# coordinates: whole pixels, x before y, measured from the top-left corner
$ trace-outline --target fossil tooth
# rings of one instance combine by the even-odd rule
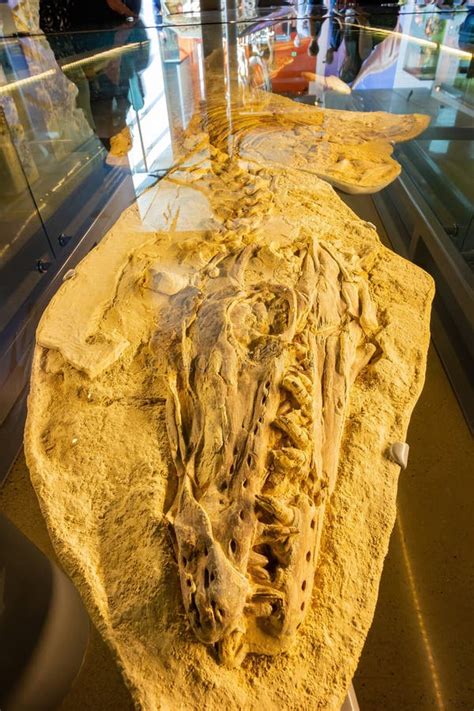
[[[299,529],[295,527],[269,524],[263,524],[258,539],[260,543],[271,543],[285,540],[289,537],[297,534]]]
[[[273,496],[260,495],[256,495],[256,501],[264,510],[270,514],[281,524],[287,526],[291,526],[295,518],[295,513],[293,509],[280,501],[279,499]]]
[[[247,613],[256,617],[267,617],[272,614],[273,610],[271,603],[269,602],[259,600],[259,601],[249,603],[246,607],[245,610]]]
[[[299,449],[290,447],[272,451],[272,455],[275,468],[280,471],[289,472],[296,470],[301,470],[301,468],[305,466],[307,459],[306,453]]]
[[[295,373],[289,373],[282,379],[282,387],[286,390],[291,393],[306,415],[309,416],[312,410],[311,385],[311,381],[303,374]]]
[[[304,449],[309,448],[310,442],[308,432],[301,422],[298,422],[298,415],[294,412],[290,414],[278,417],[274,420],[273,424],[287,435],[297,447]]]
[[[249,565],[258,566],[263,567],[268,564],[268,558],[261,554],[256,551],[252,550],[249,555]]]
[[[274,587],[267,586],[261,585],[254,588],[251,600],[252,603],[256,602],[258,603],[267,602],[271,604],[274,603],[281,603],[284,598],[284,593]]]
[[[258,566],[253,566],[249,565],[248,571],[254,581],[262,583],[270,582],[271,579],[268,571],[262,567]]]

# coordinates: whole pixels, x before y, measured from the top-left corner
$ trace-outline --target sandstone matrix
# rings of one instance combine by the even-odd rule
[[[398,172],[388,141],[410,139],[426,125],[424,118],[340,113],[299,107],[274,96],[255,93],[250,109],[266,106],[266,130],[276,138],[284,122],[284,137],[270,154],[262,124],[233,106],[234,135],[225,134],[218,105],[204,118],[197,116],[182,142],[182,156],[168,176],[127,211],[53,298],[38,328],[25,441],[30,474],[60,559],[82,594],[93,619],[112,649],[137,706],[144,709],[339,709],[350,684],[373,615],[381,572],[394,519],[399,466],[389,457],[391,443],[405,440],[409,417],[423,384],[433,286],[427,274],[381,245],[373,226],[361,220],[342,202],[327,181],[354,192],[377,189]],[[303,150],[293,150],[286,168],[279,157],[289,139],[297,148],[299,135],[316,159],[302,167]],[[204,127],[215,137],[210,146]]]

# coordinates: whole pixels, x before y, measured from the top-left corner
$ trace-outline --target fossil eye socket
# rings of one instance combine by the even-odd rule
[[[270,333],[273,335],[278,335],[284,332],[288,327],[290,316],[290,309],[288,300],[283,297],[275,297],[271,304],[271,307],[269,315],[270,325]]]

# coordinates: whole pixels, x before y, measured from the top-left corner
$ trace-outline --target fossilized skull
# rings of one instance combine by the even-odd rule
[[[178,479],[176,497],[168,515],[173,528],[184,604],[194,633],[204,644],[217,644],[220,658],[228,665],[238,665],[249,651],[272,654],[287,648],[302,622],[312,591],[326,497],[333,487],[337,468],[339,444],[351,382],[376,350],[369,337],[376,324],[364,278],[333,248],[307,239],[292,248],[280,249],[250,245],[214,259],[189,283],[172,297],[163,333],[168,337],[167,359],[167,428]]]

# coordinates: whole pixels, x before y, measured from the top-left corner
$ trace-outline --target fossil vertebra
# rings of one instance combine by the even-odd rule
[[[193,630],[202,643],[217,644],[220,659],[229,666],[238,665],[249,651],[273,654],[287,647],[303,621],[312,590],[325,502],[334,487],[342,427],[352,381],[376,350],[371,338],[376,322],[365,282],[334,248],[309,239],[295,246],[289,265],[293,278],[291,283],[261,277],[262,247],[247,245],[205,266],[194,281],[175,294],[167,318],[168,387],[167,428],[178,480],[177,495],[168,515],[173,527],[183,600]],[[283,259],[276,251],[275,261]]]

